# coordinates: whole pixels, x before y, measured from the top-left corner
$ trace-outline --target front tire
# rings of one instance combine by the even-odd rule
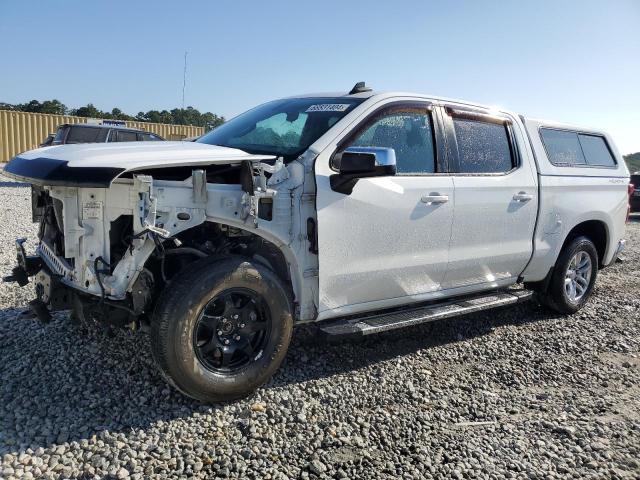
[[[580,236],[573,239],[563,248],[555,265],[547,291],[541,294],[541,303],[550,308],[562,314],[572,314],[581,309],[587,301],[591,294],[596,280],[598,269],[598,255],[594,244],[588,237]]]
[[[292,306],[287,290],[277,276],[265,266],[247,259],[234,258],[223,260],[205,260],[198,264],[190,265],[190,270],[180,274],[167,286],[156,307],[151,328],[151,343],[153,355],[163,374],[169,383],[186,395],[203,402],[229,401],[249,395],[268,380],[280,365],[286,354],[293,328]]]

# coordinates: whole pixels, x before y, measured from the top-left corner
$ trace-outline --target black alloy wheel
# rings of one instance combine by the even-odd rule
[[[195,327],[193,341],[197,356],[204,366],[213,372],[222,373],[230,373],[246,366],[262,353],[270,334],[271,326],[271,318],[260,297],[255,292],[245,289],[238,288],[223,291],[208,302],[201,312]]]

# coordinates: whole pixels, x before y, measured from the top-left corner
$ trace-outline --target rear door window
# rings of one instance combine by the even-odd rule
[[[95,127],[90,127],[70,126],[68,135],[67,135],[65,143],[69,144],[86,143],[98,143],[105,142],[107,137],[108,129]]]
[[[137,132],[118,130],[120,131],[117,131],[115,136],[115,140],[111,140],[113,141],[122,142],[128,142],[137,141]]]
[[[512,153],[507,126],[503,123],[490,122],[464,118],[458,118],[454,116],[453,123],[458,150],[459,173],[473,173],[477,174],[490,173],[506,173],[513,169],[515,164]]]
[[[138,140],[141,141],[159,141],[160,139],[159,137],[153,134],[147,133],[139,133],[138,136]]]

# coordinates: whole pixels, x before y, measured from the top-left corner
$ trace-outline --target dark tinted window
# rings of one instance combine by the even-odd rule
[[[161,139],[157,136],[153,134],[147,133],[141,133],[143,134],[138,134],[138,140],[145,141],[160,141]]]
[[[587,164],[599,166],[614,166],[616,163],[603,137],[599,136],[583,134],[579,134],[578,136]]]
[[[549,129],[543,127],[541,134],[549,159],[554,165],[565,166],[581,165],[604,166],[614,166],[616,163],[603,137],[595,135],[583,134],[573,131]]]
[[[119,130],[115,136],[115,141],[120,142],[126,142],[137,141],[137,133],[135,132],[127,131],[123,131]],[[113,134],[112,137],[113,139]]]
[[[395,150],[397,165],[397,172],[401,174],[412,174],[431,173],[435,172],[435,158],[432,125],[430,116],[426,109],[394,109],[374,120],[349,146],[387,147]]]
[[[581,165],[587,164],[576,132],[548,129],[541,129],[541,135],[551,163],[562,166]]]
[[[80,143],[94,143],[105,142],[107,137],[108,129],[104,128],[85,127],[75,126],[71,126],[68,134],[65,143],[69,144]]]
[[[58,127],[58,128],[53,141],[54,144],[60,144],[64,141],[64,137],[67,130],[67,128],[65,127]]]
[[[502,124],[453,117],[454,126],[458,149],[459,169],[460,173],[498,173],[510,171],[514,165],[506,126]]]

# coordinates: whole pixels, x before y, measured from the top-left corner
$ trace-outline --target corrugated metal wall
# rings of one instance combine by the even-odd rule
[[[36,148],[46,138],[49,133],[55,133],[58,125],[66,123],[72,124],[81,123],[86,123],[87,118],[83,117],[43,114],[23,112],[0,110],[0,163],[6,162],[19,153]],[[168,140],[179,140],[183,138],[203,135],[204,127],[126,121],[128,127],[137,128],[158,134]]]

